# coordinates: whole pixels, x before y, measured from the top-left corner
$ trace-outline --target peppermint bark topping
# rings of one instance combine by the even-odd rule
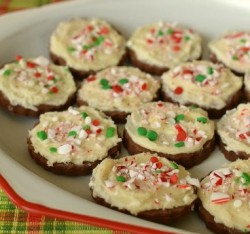
[[[117,136],[116,129],[113,125],[108,125],[104,124],[101,117],[96,118],[93,114],[87,112],[89,110],[83,111],[79,109],[70,108],[66,111],[61,113],[57,116],[56,114],[50,121],[43,124],[43,129],[38,131],[36,134],[37,138],[44,143],[48,150],[52,154],[56,153],[60,155],[64,155],[71,156],[76,154],[82,152],[82,146],[88,148],[86,143],[91,140],[96,139],[95,142],[97,144],[101,144],[106,140],[110,139]],[[90,146],[89,150],[92,150]],[[72,120],[69,119],[72,118]]]
[[[92,20],[77,33],[72,37],[68,43],[68,48],[67,46],[68,53],[69,53],[78,58],[93,61],[96,57],[98,53],[111,54],[118,48],[118,45],[113,43],[111,35],[112,31],[110,27],[107,25],[103,23],[99,23],[99,24],[94,20]]]
[[[242,63],[250,63],[250,33],[242,32],[237,32],[224,36],[225,39],[229,49],[228,52],[228,56],[231,60],[236,61],[238,61]]]
[[[35,59],[29,60],[23,59],[23,57],[19,55],[20,56],[16,56],[16,62],[13,68],[9,68],[3,67],[3,74],[6,78],[15,80],[16,84],[21,87],[25,87],[31,89],[34,87],[39,87],[40,94],[44,95],[49,94],[54,95],[59,92],[59,88],[62,83],[62,78],[57,75],[50,67],[49,61],[43,57],[39,57]]]
[[[182,50],[185,45],[190,42],[190,41],[193,37],[193,33],[191,29],[182,29],[172,24],[160,22],[157,26],[151,28],[146,35],[145,40],[146,44],[150,47],[154,46],[161,47],[165,46],[169,46],[169,49],[175,53],[177,53],[181,50]]]

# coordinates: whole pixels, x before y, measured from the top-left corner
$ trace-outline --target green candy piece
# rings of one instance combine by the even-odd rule
[[[82,47],[84,50],[88,50],[94,47],[93,45],[85,45]]]
[[[122,86],[123,85],[129,82],[128,79],[124,78],[122,79],[120,79],[119,82]]]
[[[115,134],[115,130],[117,130],[113,127],[108,127],[106,133],[106,137],[109,138],[113,137]]]
[[[186,146],[185,145],[185,143],[183,142],[179,142],[173,145],[178,148]]]
[[[248,41],[245,39],[241,39],[240,42],[244,44],[245,43]]]
[[[42,141],[47,139],[47,133],[44,131],[41,131],[37,132],[37,137],[42,140]]]
[[[207,69],[207,73],[210,75],[214,74],[212,73],[214,72],[212,67],[208,67]]]
[[[183,121],[185,117],[184,114],[180,114],[176,116],[175,119],[176,123],[179,123],[182,119]]]
[[[57,148],[53,147],[49,147],[51,148],[49,149],[51,153],[56,153],[57,152]]]
[[[193,104],[188,108],[193,109],[197,109],[199,107],[197,105]]]
[[[167,34],[171,35],[173,33],[173,29],[171,28],[170,27],[167,31]]]
[[[72,47],[68,47],[67,50],[68,52],[72,52],[76,51],[76,49]]]
[[[196,81],[201,83],[202,82],[206,79],[206,76],[201,74],[198,74],[195,78]]]
[[[68,134],[68,136],[73,136],[74,138],[77,134],[77,132],[75,131],[70,131]]]
[[[203,122],[201,123],[205,124],[207,123],[207,118],[203,117],[197,117],[197,119],[195,119],[199,122]]]
[[[158,135],[155,131],[151,130],[149,130],[146,135],[146,136],[150,141],[154,141],[157,140],[158,136]]]
[[[84,124],[83,129],[86,130],[90,129],[90,126],[89,125],[85,125]]]
[[[147,129],[143,127],[138,127],[137,130],[138,135],[142,136],[146,136],[147,132]]]
[[[8,69],[4,71],[3,75],[6,76],[10,76],[12,72],[12,70]]]
[[[84,119],[89,115],[85,112],[80,113],[82,114],[82,118]]]
[[[232,60],[236,60],[234,61],[238,60],[238,57],[237,56],[232,56]]]
[[[109,82],[107,79],[104,78],[100,80],[100,83],[103,89],[111,89],[111,85],[110,87]]]
[[[104,41],[104,37],[103,36],[99,36],[95,41],[93,44],[94,46],[98,46]]]
[[[174,169],[178,169],[179,168],[178,164],[177,164],[173,162],[171,162],[171,165]]]
[[[162,30],[159,30],[158,32],[158,36],[163,36],[164,34]]]
[[[244,172],[242,174],[243,179],[245,179],[245,181],[244,185],[246,185],[250,184],[250,175],[248,173]]]
[[[184,39],[186,42],[190,40],[190,36],[187,36],[187,34],[184,38]]]
[[[125,182],[126,180],[127,179],[123,176],[116,176],[116,180],[120,182]]]

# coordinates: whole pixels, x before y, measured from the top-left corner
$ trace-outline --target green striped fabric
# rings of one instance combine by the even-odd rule
[[[12,203],[4,192],[4,191],[0,189],[0,233],[7,234],[64,234],[62,233],[71,234],[78,234],[82,233],[91,234],[129,234],[126,232],[118,231],[114,231],[107,229],[79,223],[75,222],[67,221],[59,219],[40,215],[30,214],[18,208]]]

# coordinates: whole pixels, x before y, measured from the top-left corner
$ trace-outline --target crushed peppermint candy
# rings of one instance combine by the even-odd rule
[[[52,121],[46,121],[46,124],[42,125],[42,130],[39,129],[36,133],[36,137],[42,142],[48,146],[48,151],[54,154],[56,153],[60,155],[72,155],[78,152],[82,152],[82,142],[85,141],[85,142],[91,139],[96,139],[95,143],[97,147],[98,145],[102,145],[105,140],[111,139],[117,135],[116,129],[114,126],[106,125],[100,117],[95,118],[93,114],[87,110],[84,112],[76,108],[70,107],[67,111],[63,112],[58,112],[58,116],[53,116]],[[70,117],[66,122],[63,116],[64,116]],[[71,117],[73,121],[70,121]]]

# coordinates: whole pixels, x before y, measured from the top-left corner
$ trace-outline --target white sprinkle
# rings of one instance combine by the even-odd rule
[[[235,200],[233,204],[235,208],[236,207],[237,208],[241,206],[242,205],[242,201],[238,199],[236,200]]]
[[[71,107],[69,107],[68,110],[69,113],[74,115],[78,115],[79,113],[79,112]]]
[[[80,130],[79,134],[79,138],[82,139],[88,138],[87,137],[88,135],[86,131],[82,129],[83,130]]]
[[[200,183],[198,179],[192,178],[189,176],[188,175],[186,179],[188,183],[195,186],[199,188],[200,187]]]
[[[50,91],[46,88],[42,88],[41,92],[42,94],[46,94]]]
[[[115,183],[112,181],[107,180],[103,182],[106,184],[104,185],[108,188],[111,188],[115,186]]]
[[[64,154],[63,155],[70,153],[72,149],[72,146],[70,144],[66,144],[64,145],[63,145],[59,147],[57,152],[60,154]]]
[[[46,58],[42,56],[39,57],[35,59],[34,60],[35,63],[41,65],[39,66],[44,66],[44,67],[49,65],[49,60]]]
[[[48,129],[48,137],[49,139],[53,139],[55,136],[55,130],[53,129]]]
[[[85,124],[90,124],[92,121],[91,117],[87,116],[85,119]]]

